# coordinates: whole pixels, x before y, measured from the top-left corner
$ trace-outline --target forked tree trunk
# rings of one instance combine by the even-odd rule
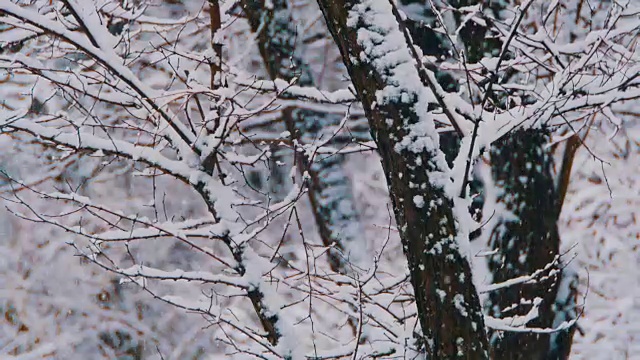
[[[508,207],[525,206],[515,215],[524,217],[522,221],[498,220],[496,227],[507,233],[493,233],[491,247],[499,253],[491,260],[496,282],[508,280],[510,276],[527,275],[557,257],[560,241],[557,231],[557,222],[570,171],[571,161],[578,143],[576,136],[569,139],[562,166],[566,170],[561,173],[557,182],[551,169],[551,155],[545,148],[548,138],[547,130],[533,129],[506,134],[504,139],[491,145],[493,174],[495,179],[505,185],[505,196],[498,200]],[[572,321],[576,316],[577,275],[571,271],[559,270],[565,265],[558,263],[553,268],[546,271],[545,276],[551,271],[559,271],[554,275],[562,277],[559,285],[550,279],[526,286],[527,290],[515,287],[492,294],[488,304],[491,315],[498,317],[526,314],[530,307],[524,305],[502,315],[498,309],[506,308],[521,295],[545,295],[541,308],[539,321],[527,325],[534,326],[554,327],[565,321]],[[564,359],[568,357],[575,327],[552,334],[538,335],[522,333],[494,334],[491,341],[493,357],[497,359]],[[432,55],[439,59],[450,56],[447,50],[448,40],[429,28],[434,25],[438,26],[428,3],[424,4],[421,12],[414,2],[406,20],[413,37],[425,54]],[[501,44],[496,36],[488,36],[487,28],[469,20],[460,31],[460,38],[465,46],[467,60],[473,63],[500,50]],[[456,8],[484,3],[485,11],[491,11],[496,18],[507,3],[494,1],[463,0],[450,2],[451,7]],[[458,146],[455,133],[441,134],[441,146],[449,160],[456,155]],[[444,89],[457,91],[457,83],[452,77],[436,69],[436,75]],[[540,161],[539,166],[530,171],[522,160],[528,157],[533,161]],[[506,249],[502,247],[507,239],[518,243],[514,247]],[[483,207],[480,201],[474,201],[472,212]],[[432,19],[425,22],[413,21],[411,17]],[[538,196],[546,196],[548,201],[534,201]],[[532,216],[536,218],[546,217],[546,221],[528,219]],[[474,182],[475,187],[482,194],[480,183]],[[493,95],[495,102],[500,103],[500,99]],[[514,199],[523,201],[515,206]],[[538,238],[532,242],[529,236]],[[459,16],[454,16],[459,25]],[[547,192],[558,194],[549,196]],[[483,200],[481,195],[475,200]],[[550,250],[540,256],[546,249]]]
[[[367,0],[318,0],[329,29],[341,52],[342,58],[364,108],[381,157],[405,254],[407,258],[425,347],[430,359],[482,359],[487,357],[487,340],[478,296],[472,281],[469,261],[461,254],[453,207],[454,191],[449,190],[448,168],[443,154],[438,147],[439,140],[433,121],[427,113],[426,87],[420,81],[418,63],[409,50],[405,29],[394,13],[391,4],[385,1]]]

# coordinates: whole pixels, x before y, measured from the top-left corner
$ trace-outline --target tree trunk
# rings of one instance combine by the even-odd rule
[[[398,22],[398,14],[389,2],[369,0],[354,1],[336,0],[318,0],[330,31],[339,48],[357,93],[362,102],[381,157],[405,254],[407,259],[426,351],[430,359],[481,359],[487,357],[487,340],[478,296],[472,281],[469,261],[461,254],[459,243],[468,241],[467,234],[458,234],[453,207],[454,191],[451,187],[446,160],[438,145],[439,141],[435,126],[427,111],[428,91],[422,82],[418,63],[408,48],[409,39],[403,24]]]
[[[541,299],[538,310],[539,316],[527,324],[528,327],[543,328],[553,328],[560,273],[559,262],[559,237],[557,223],[559,214],[558,197],[554,182],[552,154],[545,147],[549,140],[549,132],[544,129],[516,130],[491,146],[491,165],[494,182],[499,192],[497,200],[509,212],[508,216],[500,218],[490,234],[490,247],[498,252],[489,259],[489,267],[492,272],[494,284],[539,272],[534,282],[515,285],[495,291],[490,294],[488,308],[493,317],[500,318],[526,315],[530,311],[536,298]],[[491,337],[492,352],[494,359],[550,359],[555,347],[551,347],[551,334],[494,332]]]
[[[562,167],[567,169],[560,175],[557,195],[547,197],[548,203],[536,199],[549,191],[555,194],[554,175],[551,169],[551,158],[544,148],[549,138],[545,130],[531,130],[504,135],[505,139],[491,145],[493,173],[496,180],[505,184],[503,201],[507,207],[524,206],[517,218],[525,220],[508,223],[499,218],[496,228],[509,230],[501,241],[519,241],[515,248],[503,249],[497,231],[492,234],[492,247],[499,252],[499,259],[493,259],[491,268],[495,275],[494,282],[506,281],[512,276],[527,275],[543,267],[557,256],[560,240],[557,230],[557,222],[570,170],[571,161],[577,145],[575,136],[569,139]],[[516,287],[492,294],[488,307],[505,308],[520,300],[519,295],[545,295],[541,308],[540,323],[547,327],[557,326],[563,321],[570,321],[576,317],[575,303],[577,274],[561,270],[561,290],[552,278],[539,283],[527,285],[527,292]],[[497,334],[492,338],[493,356],[498,359],[523,358],[565,359],[569,356],[574,328],[549,335],[510,333],[501,338]],[[429,5],[425,4],[420,12],[414,3],[405,23],[424,54],[432,55],[439,59],[447,58],[447,40],[429,28],[435,24],[435,17]],[[488,28],[470,20],[460,30],[460,38],[465,47],[467,60],[473,63],[500,50],[502,45],[498,37],[487,36]],[[449,161],[457,154],[459,146],[455,132],[440,134],[441,146]],[[457,82],[441,70],[435,68],[436,76],[444,90],[457,91]],[[490,2],[483,7],[498,18],[506,3]],[[523,305],[506,315],[494,310],[490,314],[499,317],[527,314],[528,307]],[[471,211],[474,216],[481,216],[483,196],[479,196],[474,199]],[[540,171],[527,171],[522,160],[532,156],[531,162],[540,161]],[[479,4],[479,0],[453,1],[449,4],[455,8]],[[471,191],[482,194],[481,184],[475,179],[471,184]],[[522,176],[534,176],[532,183],[522,184]],[[500,103],[499,94],[490,94],[495,103]],[[420,22],[411,19],[413,15],[417,19],[422,18],[433,19]],[[558,271],[561,267],[557,262],[555,267],[546,271]],[[511,203],[513,199],[523,200],[519,205]],[[536,237],[538,241],[525,240],[529,236]],[[530,216],[547,219],[530,220]],[[519,257],[518,252],[532,255]],[[454,15],[456,22],[460,23],[459,15]],[[479,231],[473,233],[471,239],[479,235]],[[503,252],[512,252],[510,255],[503,256]]]
[[[343,169],[344,156],[338,154],[330,156],[318,155],[316,160],[309,159],[304,154],[296,153],[296,162],[301,173],[309,173],[308,193],[312,209],[322,242],[326,246],[333,246],[328,253],[330,267],[333,271],[344,273],[350,271],[350,261],[354,258],[363,257],[364,240],[360,238],[359,224],[350,180]],[[271,1],[272,6],[267,6],[264,0],[243,0],[244,10],[253,32],[258,32],[258,47],[270,77],[274,79],[278,78],[290,81],[298,76],[297,85],[304,86],[315,86],[309,66],[301,59],[302,49],[296,49],[296,30],[286,0]],[[319,141],[332,135],[325,130],[340,123],[340,117],[302,109],[284,109],[283,116],[286,126],[292,137],[301,145]]]

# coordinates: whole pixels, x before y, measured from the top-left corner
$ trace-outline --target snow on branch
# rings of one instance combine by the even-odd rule
[[[276,92],[285,99],[291,99],[291,98],[328,104],[348,104],[357,101],[352,89],[342,89],[330,92],[321,90],[315,87],[301,86],[295,85],[295,79],[291,83],[278,78],[274,81],[266,80],[260,80],[240,76],[233,78],[234,82],[241,86],[245,86],[252,89],[263,91]]]
[[[156,112],[160,115],[163,122],[169,125],[168,134],[175,146],[178,146],[185,157],[193,151],[188,147],[195,142],[195,135],[180,122],[175,120],[167,111],[160,108],[155,101],[160,94],[147,86],[123,63],[123,59],[116,54],[113,48],[98,48],[88,39],[68,29],[61,24],[53,21],[30,10],[24,8],[9,1],[0,3],[0,13],[13,17],[67,41],[98,61],[106,67],[111,70],[112,74],[118,77],[137,92],[151,112]],[[109,33],[102,25],[100,31]],[[108,43],[101,40],[101,45]]]
[[[7,113],[0,121],[0,128],[24,131],[38,138],[75,150],[100,151],[107,155],[114,155],[146,163],[153,167],[171,174],[187,182],[196,174],[201,174],[183,162],[169,159],[156,150],[146,146],[137,146],[129,142],[112,138],[106,139],[84,132],[67,132],[51,127],[42,126],[33,120],[26,118],[26,112]],[[49,119],[41,119],[45,122],[56,119],[54,117]]]

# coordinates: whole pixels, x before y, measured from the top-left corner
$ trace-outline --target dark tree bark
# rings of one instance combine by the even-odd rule
[[[453,50],[447,37],[433,30],[439,26],[436,16],[430,6],[426,1],[405,0],[400,3],[405,6],[412,5],[402,10],[408,15],[404,22],[410,33],[415,45],[419,47],[423,54],[435,57],[436,63],[429,69],[433,71],[437,81],[444,91],[454,93],[460,90],[459,82],[448,71],[442,70],[439,66],[441,62],[446,62],[451,56]],[[460,151],[460,134],[453,130],[444,131],[440,130],[440,149],[444,152],[448,165],[453,167],[453,162]],[[473,200],[469,210],[476,221],[480,218],[483,204],[482,200],[481,183],[474,177],[470,184],[470,194]],[[465,44],[475,41],[483,41],[484,39],[472,39],[468,37],[469,32],[462,32],[463,38]],[[481,232],[475,230],[470,236],[470,240],[475,240]],[[474,4],[458,4],[456,6],[469,6]],[[429,105],[438,108],[438,103]],[[451,6],[456,5],[454,1]],[[421,19],[420,21],[414,19]]]
[[[367,256],[363,254],[357,254],[350,251],[356,249],[362,252],[363,246],[353,245],[357,242],[364,244],[363,239],[359,238],[358,218],[352,193],[351,183],[343,168],[344,156],[338,154],[330,156],[320,155],[313,162],[303,154],[296,153],[296,162],[301,173],[309,173],[308,193],[319,234],[325,246],[333,246],[328,253],[330,267],[333,271],[343,273],[351,271],[350,256]],[[297,86],[314,86],[312,74],[308,66],[302,59],[302,50],[297,51],[295,41],[297,37],[295,25],[288,8],[287,0],[279,0],[271,1],[272,6],[266,6],[265,0],[243,0],[244,10],[252,30],[258,32],[258,46],[269,76],[273,79],[279,78],[290,81],[297,77]],[[299,144],[311,144],[332,135],[325,130],[340,123],[341,117],[300,109],[284,109],[283,116],[287,129]]]
[[[496,187],[501,190],[498,200],[511,214],[499,221],[490,234],[490,247],[498,252],[488,260],[495,284],[521,276],[539,273],[534,282],[515,285],[495,291],[490,294],[488,308],[491,315],[497,318],[521,316],[529,312],[535,298],[540,299],[537,318],[528,323],[527,327],[552,328],[561,303],[556,304],[561,273],[559,254],[560,241],[557,224],[560,210],[553,169],[553,158],[550,150],[544,149],[549,140],[549,132],[545,129],[516,130],[494,144],[491,149],[491,168]],[[491,338],[492,354],[495,359],[544,359],[561,358],[557,348],[566,348],[571,338],[567,329],[564,336],[554,336],[554,341],[561,344],[552,344],[552,334],[500,332],[494,332]]]
[[[438,147],[439,139],[432,120],[428,116],[422,93],[426,92],[425,73],[410,50],[406,28],[398,20],[398,13],[393,11],[390,3],[374,1],[318,0],[319,4],[331,33],[341,52],[342,57],[358,95],[363,104],[383,165],[405,254],[407,258],[426,350],[430,359],[481,359],[487,357],[487,340],[478,296],[472,281],[469,261],[461,254],[457,240],[469,240],[458,238],[451,189],[447,189],[447,165],[443,154]],[[421,79],[423,83],[415,87],[410,87],[411,79]],[[417,149],[410,144],[420,144]]]
[[[503,190],[509,195],[499,200],[507,206],[515,207],[509,196],[523,201],[517,205],[527,207],[517,214],[520,220],[507,223],[499,222],[496,227],[504,230],[503,238],[519,242],[514,248],[503,249],[494,231],[492,247],[499,252],[501,263],[491,260],[496,282],[507,280],[512,276],[527,275],[543,267],[558,256],[560,238],[557,232],[557,221],[568,182],[572,160],[579,142],[575,136],[568,140],[561,171],[556,182],[550,163],[539,163],[539,171],[526,169],[522,159],[538,156],[530,161],[551,161],[551,155],[544,147],[548,141],[548,131],[541,128],[507,134],[504,139],[491,145],[491,152],[502,156],[492,156],[493,175],[507,187]],[[526,292],[516,287],[492,294],[488,306],[498,309],[510,306],[512,301],[520,299],[520,295],[545,295],[540,311],[540,321],[529,326],[543,325],[548,328],[576,318],[577,273],[563,270],[559,261],[555,267],[547,270],[546,275],[553,270],[561,279],[559,286],[553,277],[536,284],[528,284]],[[490,344],[494,347],[493,357],[500,359],[522,358],[566,359],[569,354],[575,327],[549,335],[510,333],[503,337],[494,336]],[[424,53],[442,60],[448,56],[448,40],[430,28],[438,25],[428,3],[421,9],[413,4],[405,22],[413,37]],[[486,17],[487,26],[481,26],[470,20],[460,31],[460,37],[464,45],[467,62],[475,63],[485,56],[496,56],[502,45],[498,37],[489,35],[490,18]],[[441,147],[451,162],[459,150],[459,140],[454,132],[440,134]],[[481,195],[475,197],[471,211],[474,216],[481,216],[483,185],[475,179],[471,184],[471,192]],[[435,69],[436,75],[442,87],[448,91],[457,91],[457,82],[441,70]],[[491,12],[494,18],[499,18],[501,10],[505,8],[506,2],[492,1],[484,4],[485,11]],[[456,8],[478,4],[479,0],[459,0],[450,2],[451,7]],[[528,309],[525,305],[509,313],[513,315],[524,315]],[[503,103],[501,94],[489,94],[495,104]],[[534,176],[527,185],[521,182],[522,176]],[[547,196],[547,192],[554,193],[545,201],[533,201],[541,196]],[[491,310],[491,315],[499,317],[510,316]],[[419,21],[411,20],[412,16],[428,20]],[[544,217],[545,221],[530,219],[531,215],[536,218]],[[518,252],[531,255],[524,257],[518,256]],[[479,235],[479,231],[472,233],[472,239]],[[455,15],[458,24],[461,19]]]

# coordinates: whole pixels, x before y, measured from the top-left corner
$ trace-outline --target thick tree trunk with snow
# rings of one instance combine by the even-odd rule
[[[517,207],[511,200],[519,199],[525,207],[519,214],[526,217],[533,216],[547,221],[524,220],[519,222],[500,219],[495,229],[506,229],[507,233],[492,235],[492,247],[500,252],[492,261],[491,269],[495,272],[495,282],[507,280],[512,276],[527,275],[543,267],[557,255],[560,239],[557,233],[557,221],[562,200],[546,196],[547,191],[554,191],[554,175],[549,164],[550,154],[542,154],[547,137],[545,130],[527,130],[505,135],[505,139],[491,145],[493,173],[504,186],[505,196],[499,200],[507,207]],[[492,354],[499,359],[523,358],[563,359],[569,355],[574,328],[551,335],[539,335],[511,333],[502,338],[496,336],[490,344],[497,347]],[[552,279],[538,283],[525,285],[528,294],[546,294],[542,306],[541,323],[547,327],[556,326],[563,321],[569,321],[575,318],[576,273],[566,274],[562,271],[561,291]],[[465,45],[467,60],[474,64],[486,56],[500,50],[501,44],[497,37],[487,37],[488,28],[469,20],[460,31],[461,42]],[[431,23],[419,23],[408,18],[406,22],[417,44],[422,48],[424,53],[441,58],[450,56],[446,49],[447,40],[440,38],[430,29]],[[507,307],[519,300],[522,289],[516,286],[492,294],[489,306],[498,309]],[[447,137],[441,136],[441,143],[449,145],[442,148],[450,159],[458,152],[455,133],[449,133]],[[522,183],[523,176],[531,175],[522,162],[529,157],[533,161],[540,160],[540,171],[532,171],[536,176],[532,183]],[[526,314],[530,307],[523,305],[503,315],[497,310],[491,311],[491,315],[498,317]],[[499,2],[492,2],[484,7],[497,18],[506,4]],[[456,82],[442,74],[438,76],[444,89],[456,90]],[[426,4],[422,13],[416,11],[416,7],[410,8],[416,18],[433,16],[431,8]],[[455,1],[450,4],[456,8],[478,4],[478,0],[468,1]],[[517,246],[506,249],[500,248],[503,241],[519,241]],[[473,212],[483,206],[479,201],[475,201]],[[569,164],[574,152],[566,152],[570,156],[563,162]],[[567,185],[568,174],[558,182]],[[536,201],[537,196],[545,196],[547,201]],[[494,94],[490,94],[497,104],[501,102]],[[456,24],[460,23],[459,13],[455,13]],[[528,236],[537,237],[537,241],[526,240]],[[538,256],[548,248],[553,250]],[[530,323],[531,328],[541,324]],[[549,274],[549,268],[542,277]],[[555,208],[554,201],[559,205]]]
[[[469,262],[460,252],[459,239],[453,207],[453,193],[444,155],[438,147],[439,139],[432,120],[427,113],[428,91],[421,82],[416,63],[408,48],[403,26],[396,20],[390,3],[383,1],[340,1],[318,0],[319,4],[366,112],[381,158],[393,204],[396,220],[407,258],[426,350],[431,359],[481,359],[487,357],[487,341],[478,296],[472,281]]]
[[[364,246],[353,245],[358,241],[362,242],[358,226],[359,222],[353,197],[351,183],[343,168],[344,156],[338,154],[329,156],[319,155],[313,161],[304,154],[296,152],[296,163],[301,173],[309,173],[308,193],[312,209],[321,239],[325,246],[333,246],[328,253],[328,260],[333,271],[344,273],[348,271],[350,257],[364,256],[364,254],[355,254],[352,250],[364,251]],[[282,79],[290,81],[297,77],[297,86],[314,86],[311,70],[301,57],[303,49],[296,49],[297,32],[286,0],[275,0],[268,7],[263,0],[243,0],[244,10],[253,32],[258,32],[258,46],[269,75],[272,79]],[[302,109],[286,109],[283,114],[287,129],[299,145],[308,144],[324,140],[333,134],[326,131],[329,127],[339,125],[340,117]]]
[[[557,224],[559,211],[553,173],[553,157],[545,147],[549,140],[548,131],[541,129],[516,130],[494,144],[491,149],[492,173],[496,187],[499,191],[497,200],[510,214],[499,221],[490,234],[490,247],[498,252],[488,260],[495,284],[518,277],[539,273],[534,282],[515,285],[492,292],[489,299],[489,314],[497,318],[523,316],[530,311],[536,299],[540,299],[537,318],[528,323],[527,327],[552,328],[555,316],[554,309],[559,282],[559,237]],[[491,340],[493,357],[497,359],[549,359],[553,349],[550,342],[551,334],[503,332],[494,332]]]

